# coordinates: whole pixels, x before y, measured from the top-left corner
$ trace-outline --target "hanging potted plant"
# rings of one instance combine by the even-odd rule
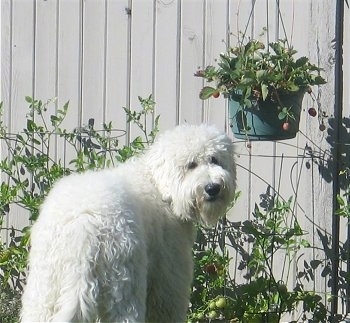
[[[229,111],[232,130],[236,138],[255,140],[280,140],[294,138],[298,130],[303,97],[306,92],[312,95],[312,90],[311,86],[325,84],[325,80],[320,74],[321,69],[310,62],[307,57],[294,58],[297,52],[288,44],[287,39],[269,43],[267,49],[263,43],[255,39],[251,39],[245,43],[241,42],[235,47],[231,47],[225,53],[221,54],[217,62],[219,67],[209,66],[196,72],[195,75],[215,84],[214,86],[204,86],[200,93],[200,98],[204,100],[212,97],[218,97],[220,93],[229,98]],[[312,107],[309,111],[310,115],[315,116],[318,112]]]

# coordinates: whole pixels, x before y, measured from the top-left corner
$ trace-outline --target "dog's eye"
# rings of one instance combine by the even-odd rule
[[[187,166],[188,169],[192,169],[196,168],[198,164],[195,162],[190,162]]]
[[[210,163],[217,165],[219,164],[219,162],[217,158],[213,156],[212,156],[210,160]]]

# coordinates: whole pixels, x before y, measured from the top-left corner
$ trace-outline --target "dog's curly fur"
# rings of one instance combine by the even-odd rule
[[[102,171],[71,175],[62,179],[55,185],[43,204],[39,218],[32,228],[28,279],[22,299],[23,306],[21,315],[23,322],[54,321],[77,321],[92,322],[96,321],[131,322],[181,322],[185,320],[193,272],[192,251],[195,234],[195,223],[211,227],[224,212],[233,198],[236,184],[236,173],[231,139],[211,126],[197,126],[183,125],[165,133],[142,155],[115,168]]]

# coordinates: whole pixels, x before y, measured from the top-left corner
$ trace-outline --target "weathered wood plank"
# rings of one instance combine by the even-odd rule
[[[26,125],[25,118],[28,112],[28,108],[24,99],[26,95],[34,96],[34,62],[35,48],[34,44],[35,40],[35,10],[34,1],[27,1],[13,0],[15,1],[2,2],[3,8],[8,16],[3,16],[4,20],[2,21],[8,34],[5,37],[9,43],[3,45],[4,52],[0,53],[6,63],[3,67],[3,74],[1,78],[7,80],[1,85],[7,88],[2,87],[5,100],[4,113],[5,122],[8,132],[15,134],[23,130]],[[29,218],[28,213],[21,208],[14,205],[11,208],[11,215],[8,215],[5,223],[5,227],[10,228],[12,227],[21,229],[29,224]]]
[[[181,43],[180,60],[180,77],[179,110],[179,119],[180,123],[199,123],[203,122],[203,103],[199,100],[198,95],[202,84],[192,76],[198,67],[202,65],[204,56],[203,36],[204,30],[204,23],[203,19],[204,9],[204,3],[200,1],[190,0],[181,2],[181,30],[180,39]]]
[[[28,110],[24,101],[25,96],[34,94],[34,59],[35,49],[34,45],[35,35],[34,31],[35,21],[35,10],[34,1],[30,0],[25,2],[18,0],[14,0],[9,2],[9,12],[8,29],[10,33],[9,43],[9,47],[6,54],[12,56],[7,58],[8,66],[4,68],[5,77],[8,81],[7,83],[9,87],[10,93],[8,100],[7,114],[9,131],[13,132],[17,132],[23,129],[25,117]]]
[[[180,47],[179,28],[181,19],[180,12],[181,0],[174,1],[157,1],[155,11],[155,45],[154,60],[155,66],[154,87],[154,91],[156,103],[156,115],[160,114],[160,126],[162,130],[170,128],[179,123],[179,92],[180,80],[179,76],[180,56]]]
[[[105,1],[93,0],[88,1],[83,1],[82,31],[83,35],[82,42],[82,114],[82,123],[86,124],[91,117],[95,120],[95,128],[100,129],[104,120],[106,99],[105,92],[105,79],[106,39],[106,5]]]
[[[45,100],[53,98],[57,96],[57,49],[58,45],[57,34],[58,29],[57,20],[57,3],[48,1],[40,1],[35,3],[35,37],[34,76],[34,98]],[[45,33],[41,31],[45,29]]]
[[[64,128],[72,130],[76,127],[81,125],[82,111],[82,1],[59,0],[57,24],[58,41],[57,56],[57,68],[58,72],[57,79],[57,88],[58,106],[60,107],[69,100],[70,106],[67,118],[62,125]]]
[[[227,49],[229,34],[228,7],[228,2],[224,0],[210,0],[205,3],[205,8],[204,47],[203,67],[210,65],[215,65],[215,60],[219,57],[220,53],[225,52]],[[203,121],[207,123],[214,124],[222,129],[228,128],[227,118],[228,110],[227,100],[222,97],[216,99],[212,98],[204,102],[204,110]]]
[[[104,118],[106,122],[112,121],[114,128],[118,129],[125,130],[126,126],[126,117],[122,107],[126,107],[128,104],[130,85],[128,81],[129,77],[128,73],[130,66],[129,56],[130,52],[129,44],[131,36],[129,28],[129,23],[131,16],[127,11],[129,0],[124,0],[120,1],[108,0],[106,7],[106,41],[105,76],[106,80],[105,99],[105,116]],[[120,139],[120,144],[125,143],[125,136]]]

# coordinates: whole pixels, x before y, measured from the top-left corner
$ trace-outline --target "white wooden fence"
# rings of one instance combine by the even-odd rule
[[[227,102],[221,98],[203,102],[197,97],[203,81],[192,76],[198,67],[215,64],[214,60],[234,39],[238,32],[246,30],[249,35],[261,38],[264,42],[287,37],[301,55],[307,55],[324,70],[328,83],[315,91],[320,104],[328,117],[325,121],[327,128],[324,132],[318,131],[319,121],[303,112],[300,132],[295,139],[282,142],[253,142],[249,149],[244,142],[236,141],[239,189],[243,194],[229,217],[238,221],[250,218],[255,203],[259,203],[259,197],[271,186],[285,199],[293,195],[295,199],[295,213],[313,247],[305,251],[302,260],[320,260],[321,264],[311,269],[314,277],[309,283],[309,287],[320,293],[330,293],[334,279],[332,271],[325,274],[324,268],[330,268],[337,257],[337,237],[331,237],[338,229],[334,214],[334,195],[336,188],[338,149],[346,146],[349,116],[349,75],[350,35],[349,10],[345,4],[344,22],[340,21],[337,9],[341,1],[329,0],[114,0],[1,0],[1,99],[5,108],[3,120],[12,134],[23,130],[27,106],[23,98],[28,95],[45,100],[58,97],[56,108],[70,100],[69,116],[64,125],[68,130],[83,125],[90,118],[95,118],[95,126],[113,120],[114,127],[127,130],[132,138],[134,128],[128,129],[123,107],[137,107],[137,97],[152,94],[157,102],[155,115],[160,114],[160,127],[162,131],[179,123],[211,123],[230,132],[227,114]],[[340,83],[345,85],[342,92],[337,82],[339,61],[336,49],[339,42],[337,35],[338,24],[344,27],[344,75]],[[340,249],[347,243],[347,221],[341,220],[339,225]],[[17,215],[9,218],[6,226],[22,227],[29,220]],[[345,302],[333,305],[333,311],[346,314]],[[268,28],[268,35],[259,36],[264,26]],[[313,103],[305,99],[304,112]],[[299,261],[295,269],[302,270],[303,261]],[[344,161],[348,158],[346,150],[343,150]],[[337,136],[338,129],[343,131]]]

